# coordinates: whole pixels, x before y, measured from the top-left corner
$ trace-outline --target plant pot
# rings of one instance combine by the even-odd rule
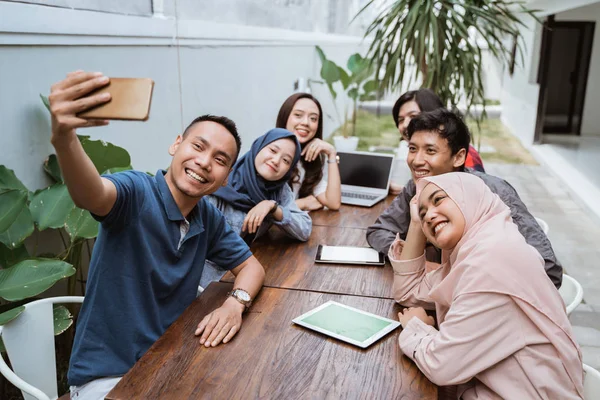
[[[359,138],[354,136],[352,137],[334,136],[334,145],[337,151],[344,152],[349,152],[356,151],[358,144]]]

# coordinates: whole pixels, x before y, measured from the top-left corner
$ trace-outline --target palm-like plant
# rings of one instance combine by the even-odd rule
[[[523,25],[520,17],[529,15],[537,19],[534,14],[536,10],[526,9],[524,1],[486,0],[389,0],[384,3],[383,8],[367,29],[365,37],[371,36],[372,40],[367,57],[381,74],[376,77],[382,89],[388,90],[403,89],[402,86],[420,80],[423,87],[432,88],[444,101],[456,106],[461,98],[469,111],[473,104],[484,103],[482,49],[477,43],[484,43],[494,57],[503,63],[514,62],[515,57],[522,57],[522,37],[518,28]],[[381,4],[381,0],[371,0],[359,13],[370,7]]]

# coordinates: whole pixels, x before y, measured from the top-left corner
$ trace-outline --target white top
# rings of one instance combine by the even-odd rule
[[[328,164],[326,158],[322,157],[323,161],[323,174],[322,178],[314,188],[312,193],[315,197],[325,192],[327,188],[328,170]],[[302,164],[302,162],[298,162],[297,166],[299,174],[298,177],[300,178],[292,184],[292,189],[296,200],[299,198],[299,191],[301,186],[304,181],[305,176],[306,172]]]

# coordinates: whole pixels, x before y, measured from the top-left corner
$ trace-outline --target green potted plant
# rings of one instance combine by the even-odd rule
[[[337,135],[333,137],[335,146],[338,151],[355,151],[358,145],[359,138],[355,136],[355,131],[358,105],[358,101],[363,101],[374,100],[377,98],[378,86],[373,77],[373,70],[368,60],[364,58],[358,53],[352,54],[347,61],[347,71],[343,68],[327,58],[322,49],[316,45],[316,50],[319,56],[321,63],[320,76],[328,87],[333,101],[340,126],[341,135]],[[351,116],[348,115],[348,104],[345,105],[344,120],[341,120],[336,101],[337,95],[334,85],[339,86],[345,91],[348,98],[352,100],[351,111]]]
[[[77,278],[82,283],[81,292],[84,294],[82,264],[85,250],[91,255],[90,241],[98,235],[98,224],[91,216],[89,212],[75,206],[63,181],[56,156],[52,154],[45,161],[43,167],[52,182],[48,187],[32,192],[18,179],[13,170],[0,164],[0,297],[4,300],[0,310],[0,325],[17,318],[23,310],[22,304],[44,292],[62,279],[68,279],[67,295],[72,296],[76,293]],[[110,173],[131,168],[129,153],[124,149],[102,141],[90,140],[88,136],[78,135],[83,147],[100,173]],[[52,254],[38,254],[36,243],[30,251],[24,245],[25,240],[34,234],[35,228],[39,231],[53,229],[63,242],[63,248]],[[55,335],[65,331],[72,323],[72,315],[63,305],[55,308]],[[42,95],[43,102],[48,107],[47,99]],[[0,350],[4,349],[0,340]]]
[[[371,43],[367,56],[372,67],[382,73],[375,77],[381,89],[403,91],[413,82],[420,82],[421,87],[432,89],[447,104],[454,107],[461,101],[465,103],[467,114],[475,103],[482,106],[482,113],[473,116],[479,121],[486,116],[485,111],[483,73],[483,55],[485,47],[499,61],[508,65],[518,57],[522,58],[523,37],[519,28],[524,25],[520,18],[526,15],[538,20],[533,10],[526,7],[526,1],[518,0],[449,0],[431,1],[393,0],[385,3],[385,7],[376,16],[366,31],[365,38],[369,38]],[[371,7],[379,7],[380,3],[370,0],[357,15]],[[507,43],[514,43],[514,47]]]

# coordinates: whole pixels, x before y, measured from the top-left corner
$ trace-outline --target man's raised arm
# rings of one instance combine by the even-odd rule
[[[63,178],[75,205],[100,216],[105,216],[110,212],[116,200],[116,188],[112,182],[101,177],[91,160],[85,152],[76,134],[76,128],[90,127],[107,125],[109,121],[101,120],[88,120],[77,117],[77,114],[92,107],[109,101],[111,97],[108,93],[85,97],[88,93],[109,83],[109,78],[99,73],[77,71],[68,74],[66,79],[53,85],[49,96],[52,124],[52,137],[51,142],[55,149]]]

